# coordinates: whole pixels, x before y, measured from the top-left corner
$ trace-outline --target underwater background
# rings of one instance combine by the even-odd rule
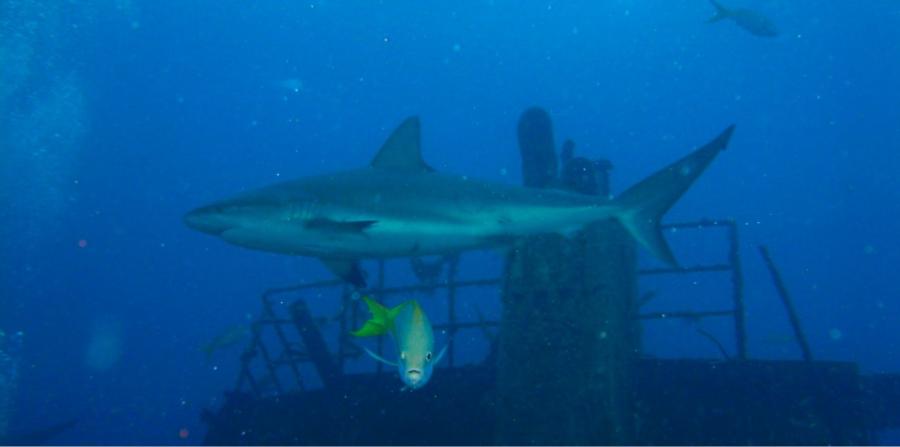
[[[58,443],[193,444],[203,441],[202,408],[216,408],[236,378],[239,347],[206,355],[200,349],[229,328],[248,323],[259,314],[259,293],[268,288],[331,277],[318,261],[239,249],[186,228],[181,216],[196,206],[276,181],[366,165],[389,132],[408,115],[421,116],[424,158],[438,170],[501,182],[522,183],[515,124],[524,109],[539,104],[552,115],[557,140],[573,138],[579,155],[612,160],[613,192],[619,192],[735,123],[738,127],[728,149],[665,218],[667,222],[729,217],[739,222],[745,275],[749,355],[754,358],[799,359],[789,323],[755,247],[766,243],[782,269],[816,358],[857,362],[864,373],[900,372],[900,287],[895,270],[900,261],[900,5],[895,1],[732,0],[729,4],[765,13],[781,30],[774,39],[756,36],[730,22],[705,23],[715,12],[709,2],[657,0],[550,1],[463,0],[454,2],[370,1],[98,1],[0,0],[0,326],[9,340],[22,331],[15,369],[7,361],[0,406],[0,430],[13,434],[76,418],[76,424],[53,440]],[[660,357],[718,357],[716,348],[685,323],[661,323],[643,334],[645,354]],[[692,299],[716,286],[702,281],[664,290],[672,307],[700,309]],[[677,255],[687,262],[707,258],[712,248],[671,237]],[[465,269],[499,271],[499,256],[483,255]],[[497,294],[486,293],[477,310],[498,316]],[[732,330],[726,322],[709,322],[706,329],[727,340]],[[885,432],[880,441],[900,443],[900,433]],[[308,300],[313,310],[334,305]]]

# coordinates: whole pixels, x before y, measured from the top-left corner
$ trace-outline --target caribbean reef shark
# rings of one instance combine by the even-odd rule
[[[456,253],[473,249],[509,246],[519,238],[544,233],[569,233],[591,222],[612,218],[618,220],[639,243],[660,259],[672,265],[678,265],[660,230],[660,219],[727,145],[734,128],[730,127],[709,143],[640,182],[613,199],[550,189],[535,189],[476,180],[464,176],[439,173],[425,163],[420,152],[420,122],[416,116],[404,121],[390,136],[368,166],[358,169],[298,179],[268,186],[193,210],[183,217],[189,227],[218,237],[232,244],[257,250],[320,258],[335,274],[358,287],[365,287],[365,279],[357,261],[368,258],[384,258]]]

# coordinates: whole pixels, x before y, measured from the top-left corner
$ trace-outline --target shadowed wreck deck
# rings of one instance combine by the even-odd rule
[[[873,431],[900,424],[900,412],[892,409],[900,386],[900,376],[860,376],[853,364],[832,362],[663,360],[645,359],[635,365],[634,396],[635,444],[864,444],[873,442]],[[417,444],[464,445],[493,443],[496,414],[495,371],[487,365],[439,370],[429,387],[418,392],[401,392],[393,373],[349,375],[334,388],[257,399],[242,393],[230,393],[220,411],[203,416],[209,427],[206,444],[303,444],[410,445]],[[605,443],[599,437],[592,442]]]

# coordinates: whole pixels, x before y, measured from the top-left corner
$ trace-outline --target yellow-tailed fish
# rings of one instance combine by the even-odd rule
[[[351,333],[358,337],[366,337],[390,334],[395,342],[398,358],[396,362],[389,361],[363,347],[367,354],[377,360],[392,366],[397,367],[402,381],[411,390],[420,388],[426,384],[430,378],[434,365],[438,363],[446,352],[446,347],[435,355],[433,330],[428,318],[418,303],[413,300],[405,302],[393,308],[388,308],[368,297],[363,297],[372,316],[360,329]]]

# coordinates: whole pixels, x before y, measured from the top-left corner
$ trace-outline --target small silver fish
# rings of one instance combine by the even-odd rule
[[[773,22],[769,18],[758,12],[748,9],[741,8],[729,9],[725,7],[715,0],[710,0],[711,4],[716,8],[716,15],[709,19],[707,23],[712,23],[727,19],[734,21],[736,25],[754,35],[762,37],[775,37],[779,35],[779,31]]]

